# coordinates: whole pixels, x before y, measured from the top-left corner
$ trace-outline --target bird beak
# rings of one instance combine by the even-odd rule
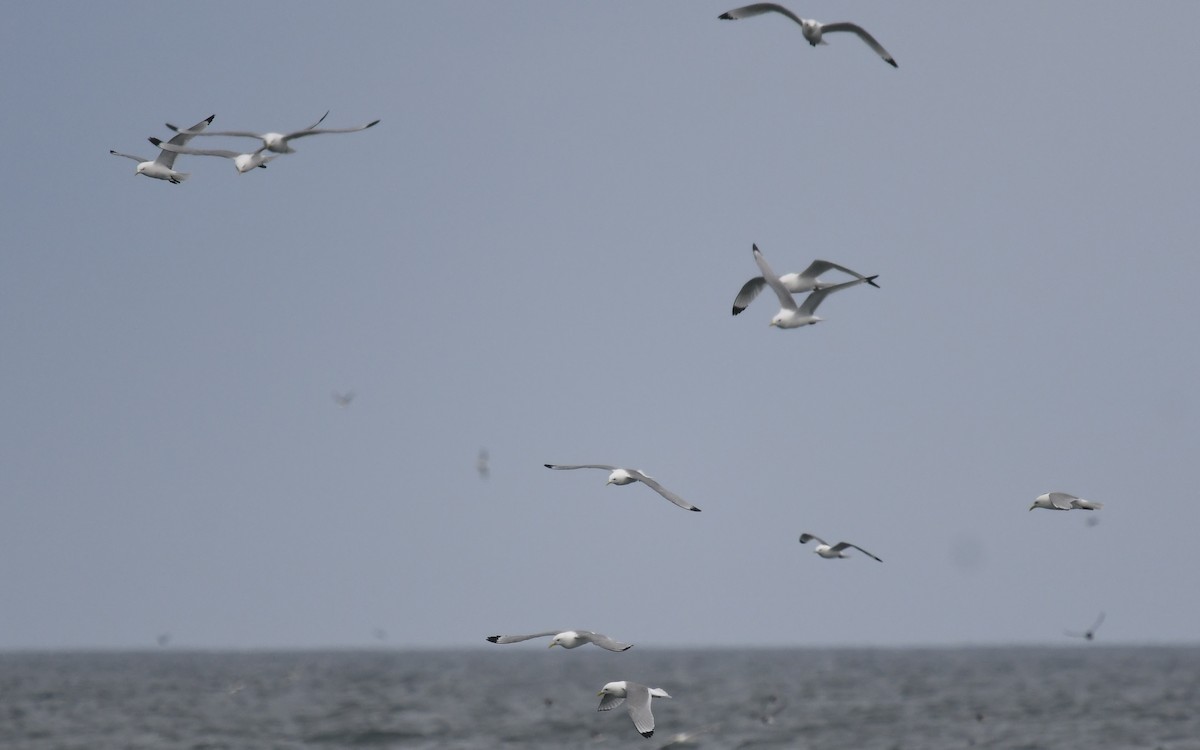
[[[597,696],[602,696],[606,694],[602,691],[601,691],[597,693]]]
[[[1034,504],[1030,506],[1029,511],[1033,510],[1036,506],[1037,508],[1036,504]]]
[[[558,644],[554,643],[556,642],[551,642],[548,647],[549,648],[551,648]]]

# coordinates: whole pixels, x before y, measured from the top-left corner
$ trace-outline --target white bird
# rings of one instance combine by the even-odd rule
[[[611,472],[606,484],[627,485],[639,480],[662,496],[676,505],[687,510],[698,512],[702,509],[691,504],[676,494],[665,488],[645,473],[635,469],[626,469],[608,465],[557,465],[545,464],[546,468],[558,470],[593,469],[603,469]]]
[[[856,24],[848,22],[820,23],[814,20],[801,18],[783,6],[775,3],[756,3],[725,12],[717,18],[724,20],[736,20],[772,12],[781,14],[789,18],[801,26],[804,37],[813,47],[828,43],[823,40],[823,34],[834,32],[851,32],[856,34],[886,62],[894,67],[898,67],[897,63],[882,45],[864,29]]]
[[[1081,637],[1089,641],[1093,640],[1095,636],[1095,632],[1103,622],[1105,618],[1105,613],[1101,612],[1098,617],[1090,628],[1082,633],[1071,631],[1064,631],[1064,634],[1069,637]]]
[[[1103,507],[1102,503],[1088,501],[1064,492],[1051,492],[1038,496],[1030,507],[1030,511],[1036,508],[1065,511],[1074,509],[1097,510]]]
[[[816,310],[828,294],[837,291],[864,283],[872,283],[877,276],[864,277],[822,288],[810,293],[801,304],[797,305],[791,294],[767,263],[755,244],[752,249],[755,260],[765,282],[776,294],[782,308],[772,319],[769,325],[781,328],[795,328],[813,324],[825,320],[815,314]]]
[[[808,533],[803,533],[799,538],[799,543],[804,544],[811,540],[817,540],[818,544],[813,551],[820,556],[827,559],[844,558],[849,557],[843,553],[846,548],[853,548],[882,563],[882,560],[859,546],[846,542],[840,542],[834,545],[829,545],[828,543],[816,536]]]
[[[240,173],[244,173],[256,168],[266,168],[267,163],[279,156],[264,154],[264,149],[249,153],[241,153],[227,150],[197,149],[173,145],[169,142],[162,142],[159,138],[151,137],[148,141],[164,150],[179,154],[223,157],[233,160],[236,170]]]
[[[379,123],[379,118],[360,127],[337,129],[318,129],[317,127],[325,118],[329,114],[328,110],[317,122],[303,129],[285,133],[270,132],[260,133],[249,131],[226,131],[192,132],[192,130],[181,130],[177,126],[167,123],[167,127],[179,133],[185,133],[192,135],[243,137],[257,138],[263,142],[262,148],[278,154],[295,152],[288,141],[317,134],[342,133],[356,132],[370,128]]]
[[[616,641],[605,635],[586,630],[553,630],[524,635],[496,635],[487,637],[486,640],[493,643],[502,644],[514,643],[540,637],[553,636],[548,647],[560,646],[566,649],[571,649],[590,643],[610,651],[619,652],[631,649],[633,645]]]
[[[190,177],[189,173],[178,172],[173,169],[177,153],[171,150],[161,149],[157,157],[151,161],[141,157],[110,150],[111,154],[134,160],[139,162],[134,173],[157,179],[166,180],[174,184],[178,184]],[[193,126],[186,132],[179,133],[166,142],[173,146],[183,146],[195,135],[199,134],[214,120],[215,114],[209,117]]]
[[[780,282],[789,293],[794,294],[816,291],[834,286],[819,279],[820,275],[832,270],[839,270],[864,281],[873,287],[880,288],[874,281],[877,276],[867,277],[846,267],[824,260],[814,260],[802,273],[789,273],[779,277]],[[746,282],[737,294],[733,303],[732,314],[736,316],[750,304],[767,284],[766,280],[760,275]]]
[[[628,701],[627,707],[636,729],[644,737],[652,737],[654,729],[654,720],[651,710],[651,697],[671,698],[669,694],[661,688],[651,688],[632,681],[616,681],[607,683],[597,695],[602,696],[597,711],[608,711]]]

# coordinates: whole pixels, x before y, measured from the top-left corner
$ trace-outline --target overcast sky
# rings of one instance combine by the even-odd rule
[[[1195,643],[1200,627],[1200,570],[1192,546],[1200,512],[1193,474],[1200,455],[1200,331],[1193,287],[1200,274],[1197,2],[1162,2],[1131,28],[1128,3],[792,3],[797,14],[862,23],[897,59],[894,70],[849,34],[815,49],[780,15],[719,22],[730,2],[495,2],[491,3],[16,3],[0,28],[5,100],[0,263],[0,648],[148,647],[166,631],[180,647],[375,646],[378,627],[390,646],[486,646],[484,635],[582,626],[648,645],[854,645],[1058,643],[1105,611],[1104,643]],[[144,178],[109,149],[153,157],[148,138],[216,113],[212,129],[288,130],[306,126],[327,110],[330,128],[383,121],[367,132],[306,138],[267,168],[240,176],[226,159],[180,156],[183,185]],[[826,300],[821,324],[793,331],[767,326],[778,305],[769,290],[735,319],[729,305],[753,274],[752,242],[782,274],[822,257],[879,277],[881,289],[851,288]],[[685,513],[642,486],[606,486],[604,471],[548,472],[543,463],[608,463],[642,468],[704,511]],[[883,559],[822,560],[796,541],[801,531],[859,544]],[[1098,513],[1027,511],[1035,496],[1056,489],[1106,504]],[[197,138],[193,147],[248,149],[250,139]],[[480,447],[491,452],[490,478],[474,471]],[[330,396],[351,389],[357,398],[343,409]]]

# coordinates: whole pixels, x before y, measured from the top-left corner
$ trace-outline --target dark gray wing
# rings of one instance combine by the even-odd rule
[[[853,548],[874,559],[882,563],[882,560],[859,546],[843,541],[833,546],[832,550],[836,552],[840,552],[848,548]]]
[[[644,737],[652,736],[654,728],[654,720],[651,710],[651,696],[648,688],[644,685],[626,681],[626,697],[628,702],[627,707],[636,729]]]
[[[809,541],[814,540],[821,544],[828,544],[824,540],[812,534],[808,533],[802,533],[799,539],[799,543],[804,544]]]
[[[785,7],[774,3],[755,3],[728,11],[717,17],[723,20],[737,20],[772,12],[779,13],[791,19],[802,26],[803,20]]]
[[[583,639],[605,649],[616,652],[620,652],[632,648],[632,644],[621,643],[605,635],[585,630],[575,630],[576,634]]]
[[[556,635],[565,631],[559,630],[552,630],[532,634],[522,635],[499,635],[486,637],[486,640],[493,643],[504,644],[520,642],[536,638]]]
[[[751,279],[745,283],[738,293],[733,303],[732,314],[736,316],[744,310],[758,295],[766,284],[766,282],[762,276],[758,276]]]
[[[372,127],[380,122],[378,119],[360,127],[337,129],[318,129],[310,128],[288,134],[284,138],[284,140],[291,140],[315,134],[342,133],[358,132]]]
[[[558,470],[591,469],[601,469],[611,471],[615,471],[618,467],[607,465],[560,465],[544,464],[546,468]]]
[[[140,163],[151,160],[145,158],[124,153],[115,151],[110,149],[110,154],[115,155],[134,160]]]
[[[167,142],[174,146],[184,146],[196,134],[204,130],[212,121],[215,117],[215,113],[188,129],[187,133],[178,133]],[[176,153],[170,150],[162,149],[157,157],[154,161],[168,169],[173,169],[176,156]]]
[[[856,24],[848,22],[836,22],[821,25],[822,34],[830,32],[851,32],[856,34],[886,62],[894,67],[898,67],[897,63],[882,45],[864,29]]]
[[[751,245],[755,261],[759,268],[765,282],[776,294],[783,309],[795,311],[797,307],[791,294],[783,285],[778,276],[774,273],[756,245]]]
[[[866,279],[862,278],[824,288],[810,293],[799,307],[800,313],[806,315],[814,315],[816,310],[828,295],[834,292],[864,283]]]
[[[631,475],[676,505],[687,510],[699,512],[701,509],[691,504],[676,494],[665,488],[652,478],[637,470],[628,470]]]

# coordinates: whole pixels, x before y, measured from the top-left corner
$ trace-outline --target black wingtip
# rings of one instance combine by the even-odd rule
[[[501,636],[497,635],[495,636],[490,636],[485,639],[489,642],[496,643],[497,643],[499,639]]]
[[[382,121],[378,119],[366,125],[364,129],[372,127]]]
[[[731,14],[727,12],[718,16],[718,19],[723,20],[736,20]]]
[[[175,132],[177,132],[181,129],[179,127],[170,123],[165,123],[165,126],[169,129]]]
[[[623,652],[633,648],[633,644],[630,644],[619,650]]]
[[[211,123],[215,117],[215,112],[214,114],[205,119],[206,124],[211,124]]]
[[[741,313],[746,308],[734,306],[732,309],[732,315],[736,316],[737,315]]]
[[[643,736],[643,737],[648,738],[652,736],[654,732],[654,730],[650,730],[648,731],[639,733]]]
[[[544,464],[545,467],[551,469],[555,468],[554,467],[553,465],[549,464]]]
[[[701,512],[701,509],[697,507],[691,507],[693,508],[688,509],[694,512]]]
[[[874,275],[872,276],[866,277],[865,281],[871,286],[876,288],[880,288],[878,284],[874,280],[878,278],[878,275]]]
[[[889,59],[885,61],[888,62],[893,68],[898,68],[898,64],[892,59]]]

